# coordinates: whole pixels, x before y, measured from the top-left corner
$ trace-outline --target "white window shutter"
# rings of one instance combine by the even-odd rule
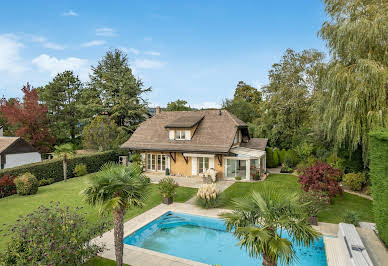
[[[174,130],[170,130],[169,133],[169,138],[170,140],[174,140],[175,138],[175,131]]]
[[[213,158],[209,158],[209,166],[210,170],[211,168],[215,169],[215,163],[214,165],[215,160],[214,162],[214,156]]]
[[[197,175],[197,157],[192,157],[192,175],[195,176]]]
[[[191,140],[191,134],[190,130],[186,130],[185,133],[185,140]]]

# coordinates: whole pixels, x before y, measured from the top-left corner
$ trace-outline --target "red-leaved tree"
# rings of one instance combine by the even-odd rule
[[[336,169],[327,164],[323,162],[317,161],[316,163],[303,169],[301,175],[299,175],[299,181],[302,185],[303,190],[307,192],[307,191],[311,190],[316,191],[322,191],[327,193],[331,198],[339,193],[342,197],[343,191],[338,182],[339,178],[343,173],[340,169]]]
[[[48,152],[51,146],[55,141],[50,132],[48,127],[47,110],[46,105],[39,104],[37,90],[28,84],[22,88],[24,94],[22,104],[18,99],[11,103],[3,100],[0,106],[0,110],[2,114],[6,119],[8,125],[17,128],[14,135],[21,137],[35,147],[41,152]]]

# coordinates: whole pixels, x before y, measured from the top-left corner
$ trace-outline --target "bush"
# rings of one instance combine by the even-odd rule
[[[278,167],[280,165],[279,154],[279,149],[275,149],[273,152],[273,159],[274,167]]]
[[[10,238],[4,253],[0,257],[0,265],[82,265],[85,260],[95,256],[99,252],[103,251],[103,248],[89,241],[94,237],[101,234],[109,229],[109,225],[103,220],[98,219],[95,224],[89,224],[83,215],[80,207],[73,211],[69,207],[63,208],[58,204],[51,203],[48,207],[44,206],[39,207],[33,212],[24,217],[20,217],[15,224],[4,230]]]
[[[33,174],[29,173],[25,173],[21,175],[14,179],[14,182],[16,186],[17,193],[20,195],[29,195],[36,194],[38,190],[39,184],[39,182]]]
[[[318,161],[316,157],[311,156],[307,158],[308,159],[301,162],[297,164],[299,165],[296,166],[297,170],[298,173],[302,173],[305,168],[312,166]]]
[[[287,156],[286,156],[284,161],[283,163],[284,167],[291,168],[295,165],[294,164],[291,158]]]
[[[39,180],[39,186],[44,186],[49,185],[53,183],[54,183],[55,180],[52,178],[48,178],[50,179],[43,179]]]
[[[280,164],[283,164],[284,163],[287,156],[287,150],[285,149],[281,149],[283,150],[279,150],[278,156],[279,154],[279,160]]]
[[[327,193],[330,197],[334,197],[338,194],[342,195],[343,192],[341,187],[339,185],[338,179],[343,173],[341,170],[333,168],[329,165],[325,163],[317,161],[313,166],[309,166],[302,170],[301,174],[299,177],[299,181],[302,185],[303,190],[307,192],[307,191],[311,190],[316,191],[321,191]]]
[[[388,184],[387,180],[388,166],[387,162],[388,160],[388,129],[375,131],[369,134],[370,138],[369,145],[369,157],[370,161],[369,165],[370,173],[369,171],[372,188],[373,208],[377,230],[379,231],[379,236],[385,243],[388,246],[388,198]]]
[[[237,176],[236,175],[235,180],[239,181],[243,179],[242,178],[241,176]]]
[[[300,201],[303,206],[305,211],[308,216],[313,217],[318,215],[318,212],[330,202],[330,200],[327,194],[327,193],[319,191],[311,191],[311,190],[307,192],[302,192],[300,197]]]
[[[293,169],[289,167],[283,166],[280,171],[282,173],[292,173],[293,171]]]
[[[86,175],[88,172],[87,173],[87,168],[85,164],[81,163],[82,164],[77,164],[75,167],[73,172],[75,176],[79,177],[80,176]]]
[[[305,142],[297,146],[295,150],[299,161],[302,161],[309,157],[312,153],[314,148],[312,144],[309,144]]]
[[[354,224],[352,225],[358,226],[360,222],[360,218],[358,213],[354,211],[346,211],[343,218],[344,222],[350,224]]]
[[[56,182],[63,180],[63,170],[62,159],[53,159],[36,163],[24,165],[18,167],[5,169],[0,170],[0,175],[7,174],[14,176],[20,175],[26,172],[32,173],[38,180],[43,179],[54,178]],[[73,171],[76,165],[82,163],[88,166],[89,173],[93,173],[99,171],[102,165],[108,162],[118,162],[119,151],[108,151],[106,152],[99,152],[91,154],[79,155],[72,158],[68,159],[67,168],[68,178],[74,177]]]
[[[3,198],[12,195],[16,193],[16,187],[14,181],[15,177],[11,176],[8,174],[4,174],[0,179],[0,198]]]
[[[167,177],[160,180],[158,185],[159,193],[165,198],[167,198],[174,197],[176,193],[176,189],[178,186],[178,185],[175,180],[171,177]]]
[[[212,183],[214,184],[202,184],[199,188],[197,193],[196,204],[200,207],[207,209],[212,208],[216,208],[220,206],[222,202],[221,197],[217,190],[216,184]]]
[[[266,149],[266,167],[268,168],[272,168],[276,167],[274,163],[273,152],[273,148],[269,147],[267,148]]]
[[[348,173],[343,176],[343,183],[351,189],[351,190],[356,191],[360,191],[365,183],[366,182],[366,178],[364,173]]]

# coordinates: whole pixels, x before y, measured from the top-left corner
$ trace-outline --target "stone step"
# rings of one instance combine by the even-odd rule
[[[347,262],[343,248],[343,245],[338,237],[325,237],[324,235],[325,251],[326,251],[327,263],[328,266],[348,266]]]

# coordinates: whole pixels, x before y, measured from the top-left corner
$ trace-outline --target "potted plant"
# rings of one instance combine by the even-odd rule
[[[327,196],[324,192],[318,191],[313,191],[309,190],[311,191],[305,192],[303,191],[300,198],[301,203],[304,208],[307,215],[307,221],[312,225],[318,225],[318,220],[317,216],[320,209],[321,210],[326,203],[327,201]]]
[[[172,204],[173,202],[173,198],[176,192],[176,189],[178,186],[177,182],[172,178],[171,177],[167,177],[160,180],[158,186],[159,192],[162,196],[163,202],[165,204]]]

